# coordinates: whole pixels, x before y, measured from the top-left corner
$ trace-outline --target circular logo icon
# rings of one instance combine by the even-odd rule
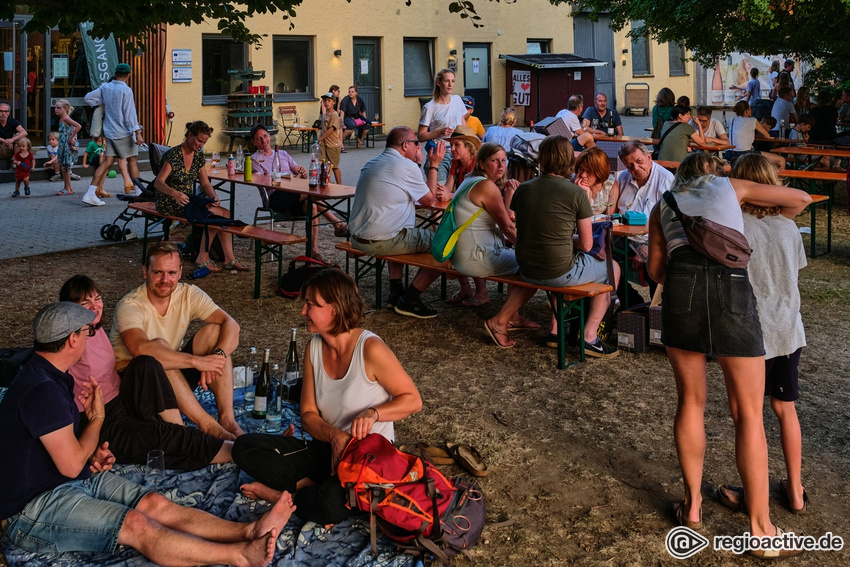
[[[709,545],[709,540],[704,537],[692,529],[682,526],[678,526],[669,531],[665,539],[665,546],[669,554],[676,559],[686,559],[694,555]]]

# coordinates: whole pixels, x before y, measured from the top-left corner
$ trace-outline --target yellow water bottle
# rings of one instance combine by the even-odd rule
[[[244,181],[249,182],[252,180],[252,161],[250,155],[245,155],[244,172]]]

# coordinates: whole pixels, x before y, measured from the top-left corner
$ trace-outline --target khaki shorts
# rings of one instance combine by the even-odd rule
[[[135,133],[131,135],[117,140],[106,139],[106,146],[105,155],[108,157],[129,158],[138,156],[139,147],[135,142],[136,138]]]
[[[322,160],[329,160],[332,164],[333,168],[339,168],[341,151],[341,148],[337,147],[329,147],[323,144],[321,146],[321,156],[320,156]]]

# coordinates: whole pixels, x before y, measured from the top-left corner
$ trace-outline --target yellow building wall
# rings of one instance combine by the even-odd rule
[[[696,62],[685,60],[685,76],[670,76],[668,43],[660,44],[650,39],[649,45],[650,59],[650,75],[633,75],[631,38],[625,35],[631,30],[627,28],[614,34],[614,52],[617,59],[615,76],[618,105],[618,112],[623,112],[626,99],[625,91],[627,83],[649,83],[649,111],[651,111],[658,92],[661,88],[667,87],[671,89],[677,98],[684,95],[690,98],[692,106],[696,106]],[[686,57],[691,56],[691,52],[686,50]],[[622,51],[628,49],[628,54]]]
[[[463,94],[463,70],[462,47],[464,42],[489,43],[491,48],[491,82],[493,117],[496,121],[505,101],[505,61],[498,58],[500,54],[525,54],[527,39],[550,39],[553,53],[573,53],[573,30],[569,6],[554,7],[546,0],[526,0],[516,3],[477,2],[475,6],[485,26],[475,29],[469,21],[448,12],[448,2],[416,1],[409,7],[399,0],[362,0],[322,2],[307,0],[298,8],[293,30],[279,15],[258,15],[248,22],[251,33],[268,34],[258,49],[251,48],[249,58],[254,68],[267,71],[266,79],[258,83],[272,86],[272,35],[308,36],[314,39],[314,96],[318,97],[332,84],[340,85],[344,96],[348,86],[353,83],[353,37],[379,37],[381,46],[382,121],[387,124],[383,132],[396,125],[417,126],[420,110],[418,96],[404,97],[403,39],[408,38],[435,38],[435,71],[445,67],[452,49],[458,49],[458,70],[455,94]],[[176,116],[170,143],[175,145],[183,136],[185,122],[199,119],[207,122],[216,130],[207,151],[217,146],[225,148],[230,140],[219,133],[224,126],[225,105],[202,105],[201,40],[203,34],[218,34],[215,21],[198,25],[169,27],[166,60],[166,77],[172,77],[171,49],[192,49],[192,83],[167,83],[166,96]],[[279,104],[296,104],[302,122],[311,122],[318,117],[319,101],[313,99],[308,101],[275,103],[275,113]],[[332,54],[337,48],[343,52],[339,59]]]

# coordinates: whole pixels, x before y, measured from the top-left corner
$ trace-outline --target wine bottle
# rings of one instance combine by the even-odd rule
[[[259,376],[259,366],[257,360],[257,351],[256,347],[250,347],[246,371],[246,381],[244,393],[244,397],[246,404],[254,404],[254,397],[255,385]]]
[[[711,90],[710,96],[711,104],[715,106],[722,105],[723,103],[724,91],[720,68],[720,60],[717,58],[713,74]]]
[[[256,419],[265,419],[267,404],[267,391],[269,383],[269,375],[270,371],[269,364],[270,349],[266,348],[264,351],[264,360],[256,386],[255,391],[254,407],[252,413],[252,417]]]
[[[284,384],[287,390],[287,400],[293,403],[300,403],[300,388],[299,384],[300,378],[300,369],[296,338],[296,328],[291,328],[290,344],[285,362],[284,371]]]

